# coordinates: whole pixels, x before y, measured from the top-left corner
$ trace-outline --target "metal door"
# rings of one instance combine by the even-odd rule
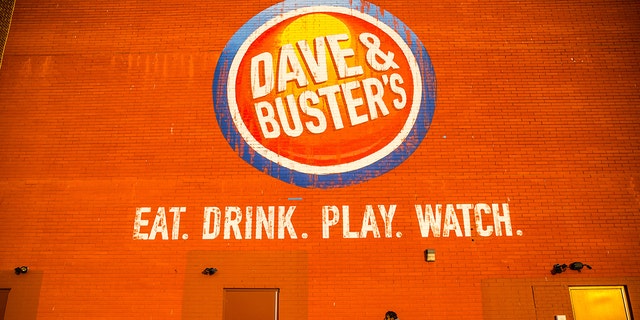
[[[579,287],[569,287],[572,309],[573,307],[574,320],[631,320],[626,291],[624,286],[583,286]]]
[[[273,288],[230,288],[224,290],[223,320],[278,320],[278,301],[279,289]]]

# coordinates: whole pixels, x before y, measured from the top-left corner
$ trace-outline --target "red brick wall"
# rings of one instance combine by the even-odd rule
[[[276,1],[73,1],[23,0],[16,3],[0,73],[0,204],[0,269],[0,288],[10,288],[6,319],[200,319],[222,317],[222,287],[281,287],[281,319],[381,319],[387,310],[395,310],[402,319],[549,319],[556,314],[571,314],[567,286],[596,284],[627,285],[633,310],[640,310],[639,286],[640,204],[640,104],[639,3],[620,1],[464,1],[455,3],[432,1],[375,1],[376,5],[394,14],[413,30],[427,48],[437,77],[437,109],[427,136],[411,158],[388,173],[359,185],[330,189],[299,188],[270,177],[244,162],[228,145],[218,127],[212,105],[211,86],[216,63],[227,41],[246,21]],[[274,239],[256,239],[256,226],[250,239],[202,239],[204,207],[224,207],[296,206],[292,221],[298,239],[279,239],[277,220]],[[513,234],[480,236],[471,210],[470,236],[464,234],[463,213],[455,204],[508,204]],[[323,238],[323,206],[350,206],[350,231],[359,231],[367,204],[374,207],[381,238],[343,239],[342,220]],[[463,235],[422,237],[415,206],[453,204]],[[150,234],[159,206],[166,209],[169,240],[137,240],[133,237],[136,209],[149,207],[139,232]],[[377,205],[396,206],[391,238],[387,238]],[[553,264],[587,262],[594,269],[550,275]],[[172,240],[173,207],[184,207],[177,240]],[[436,248],[436,263],[425,263],[422,251]],[[31,272],[16,277],[12,269],[27,264]],[[212,278],[199,273],[207,266],[220,270]],[[482,216],[485,227],[493,224],[491,214]],[[561,296],[556,305],[547,296]],[[246,238],[244,221],[239,227]]]

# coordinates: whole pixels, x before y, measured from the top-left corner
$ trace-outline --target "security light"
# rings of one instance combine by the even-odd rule
[[[28,271],[28,267],[26,266],[22,266],[20,267],[16,267],[14,270],[17,276],[18,275],[23,274],[23,273],[27,273]]]
[[[435,249],[426,249],[424,252],[424,257],[426,262],[435,262],[436,260],[435,253]]]
[[[584,264],[580,262],[574,262],[570,264],[569,267],[571,270],[575,270],[579,272],[584,268],[582,267],[587,267],[588,269],[592,269],[592,267],[590,265]]]
[[[202,272],[202,274],[211,276],[211,275],[215,274],[218,270],[216,268],[208,267],[209,268],[205,268]]]
[[[564,272],[566,270],[567,266],[566,264],[555,264],[552,269],[551,272],[552,276],[553,275]]]

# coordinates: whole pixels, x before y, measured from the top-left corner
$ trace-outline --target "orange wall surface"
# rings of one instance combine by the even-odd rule
[[[212,85],[217,62],[225,45],[243,24],[277,1],[83,1],[17,0],[0,70],[0,288],[11,288],[4,319],[222,319],[223,288],[280,288],[280,320],[382,319],[387,310],[395,310],[401,319],[553,319],[554,314],[572,316],[568,287],[575,285],[626,285],[633,312],[640,310],[640,138],[640,3],[632,1],[374,1],[411,28],[429,52],[437,83],[435,111],[426,137],[410,157],[389,172],[358,184],[332,188],[301,187],[277,179],[245,162],[225,139],[214,113]],[[594,268],[551,275],[551,266],[578,261]],[[255,220],[261,207],[268,214],[269,206],[274,208],[273,235]],[[425,227],[425,213],[442,205],[441,221]],[[205,236],[214,229],[212,207],[221,209],[220,234]],[[436,262],[425,262],[424,250],[435,249]],[[206,266],[219,269],[213,277],[200,274]],[[16,276],[14,267],[28,265],[29,273]],[[237,231],[224,219],[241,217]],[[487,208],[476,216],[474,208]]]

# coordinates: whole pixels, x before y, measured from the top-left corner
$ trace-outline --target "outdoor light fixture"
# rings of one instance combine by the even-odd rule
[[[581,271],[583,267],[587,267],[588,269],[592,269],[592,267],[590,265],[584,264],[580,262],[574,262],[570,264],[569,267],[571,270],[575,270],[579,272],[581,272]]]
[[[27,273],[28,271],[28,267],[26,266],[22,266],[20,267],[16,267],[14,270],[17,276],[18,275],[23,274],[23,273]]]
[[[572,270],[575,270],[579,272],[585,267],[589,268],[587,269],[592,269],[592,267],[588,265],[581,262],[574,262],[569,265],[565,264],[555,264],[551,270],[551,274],[554,275],[566,271],[567,267]]]
[[[208,267],[209,268],[205,268],[202,272],[202,274],[212,276],[210,275],[214,275],[218,270],[216,268]]]
[[[552,276],[553,275],[564,272],[566,270],[567,266],[566,264],[555,264],[552,269],[551,272]]]
[[[424,252],[424,258],[426,262],[436,262],[435,249],[426,249]]]

